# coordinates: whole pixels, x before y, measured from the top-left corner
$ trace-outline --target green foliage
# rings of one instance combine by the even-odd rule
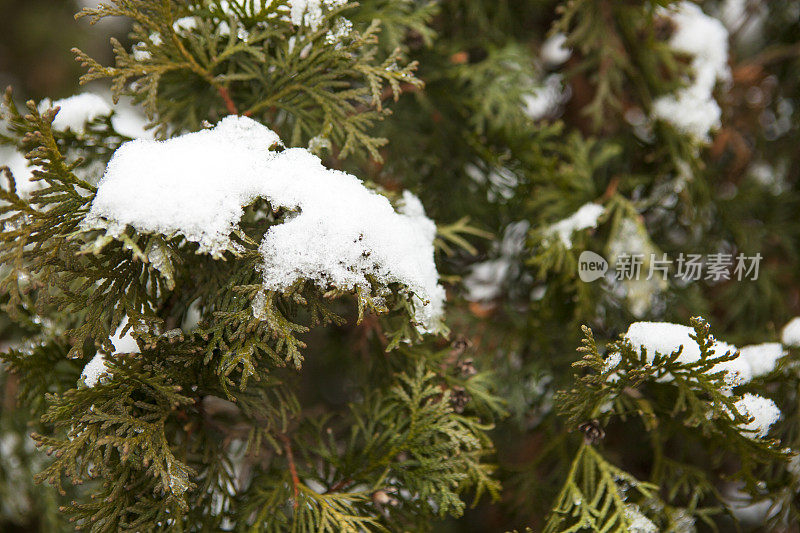
[[[627,532],[634,528],[636,519],[640,516],[637,502],[647,502],[654,505],[656,485],[642,483],[605,461],[601,455],[589,444],[583,444],[576,455],[567,477],[566,483],[554,506],[553,515],[545,528],[545,532],[571,532],[584,530],[618,532]]]
[[[680,362],[681,349],[669,354],[636,352],[626,339],[610,344],[605,357],[600,354],[590,330],[584,327],[583,359],[572,365],[589,373],[576,376],[575,387],[558,395],[556,400],[561,414],[567,417],[569,426],[580,428],[585,434],[585,441],[578,451],[547,527],[549,531],[578,531],[582,529],[625,531],[631,526],[626,514],[630,501],[619,492],[619,484],[635,489],[664,531],[668,526],[678,508],[680,516],[696,516],[713,524],[709,516],[726,510],[727,505],[716,488],[715,477],[726,462],[737,461],[738,469],[731,478],[740,480],[745,490],[758,496],[763,466],[786,463],[792,455],[775,440],[759,440],[741,426],[750,421],[747,414],[740,413],[735,404],[739,397],[731,393],[731,386],[721,371],[713,371],[715,365],[734,359],[737,353],[716,354],[708,323],[693,318],[694,338],[702,355],[694,362]],[[635,444],[652,452],[649,482],[642,484],[606,462],[593,445],[605,435],[604,429],[615,420],[642,428],[647,436]],[[664,488],[662,502],[656,491]]]
[[[167,123],[176,131],[195,130],[206,120],[217,120],[225,115],[242,113],[267,123],[292,145],[303,145],[316,136],[327,137],[338,146],[342,157],[353,151],[366,150],[373,158],[380,160],[378,150],[387,140],[370,136],[368,131],[384,113],[383,100],[391,96],[398,98],[402,82],[418,88],[422,83],[413,76],[415,62],[402,66],[399,49],[381,55],[377,46],[380,23],[377,19],[350,34],[334,38],[335,46],[326,45],[330,32],[335,32],[337,17],[348,9],[347,5],[331,10],[319,28],[302,28],[298,31],[277,14],[287,12],[286,2],[256,2],[235,8],[227,16],[218,2],[199,0],[185,3],[122,0],[94,8],[86,8],[81,14],[96,22],[106,17],[123,16],[134,20],[132,39],[139,44],[130,52],[118,41],[112,40],[115,53],[115,66],[105,68],[79,50],[74,51],[88,71],[82,79],[83,83],[106,78],[111,79],[115,97],[130,93],[136,102],[142,103],[150,118],[159,117],[161,135],[167,134]],[[421,14],[400,22],[418,26],[426,15]],[[245,40],[238,39],[235,32],[245,32]],[[184,85],[190,85],[195,89],[186,93]],[[185,24],[191,25],[191,32],[182,29]]]
[[[303,280],[282,292],[263,291],[258,245],[268,229],[295,216],[260,199],[247,206],[227,250],[212,258],[178,235],[151,234],[129,227],[116,236],[83,227],[105,166],[127,137],[115,128],[120,111],[88,121],[82,131],[54,129],[55,108],[4,98],[0,148],[26,155],[36,188],[28,193],[19,170],[2,167],[0,181],[0,529],[40,531],[461,531],[791,531],[800,520],[800,438],[798,350],[788,344],[774,370],[737,385],[716,366],[736,360],[739,352],[716,353],[706,317],[719,337],[739,345],[779,340],[781,327],[800,312],[800,201],[798,16],[793,2],[747,2],[745,19],[731,22],[731,1],[693,2],[728,26],[731,79],[713,89],[722,122],[705,143],[652,116],[654,99],[686,87],[692,58],[669,47],[674,26],[664,10],[679,2],[423,0],[322,1],[319,20],[293,24],[290,0],[108,0],[77,15],[86,36],[114,30],[110,58],[81,36],[74,51],[90,89],[109,82],[113,97],[140,105],[159,140],[201,129],[229,114],[249,116],[277,132],[288,146],[309,147],[329,168],[347,170],[396,204],[403,189],[415,191],[438,226],[435,259],[448,294],[447,321],[436,336],[419,333],[408,287],[371,278],[370,285],[349,292]],[[665,280],[631,280],[614,279],[614,258],[621,254],[762,254],[758,280],[679,280],[673,267]],[[620,334],[641,320],[692,324],[701,355],[697,361],[636,348]],[[735,405],[748,392],[773,399],[783,414],[763,439],[744,428],[752,420]],[[595,224],[572,232],[567,243],[552,228],[591,202],[603,209]],[[589,284],[578,277],[578,259],[588,250],[609,259],[609,275]],[[96,357],[106,357],[107,375],[88,387],[80,372]],[[124,319],[139,353],[115,354]],[[547,57],[548,38],[564,34],[564,63]],[[25,84],[43,68],[57,79],[60,69],[23,60]],[[739,507],[757,504],[770,508],[757,523],[747,523]],[[532,104],[549,88],[559,93],[542,114]],[[28,30],[40,57],[60,57]],[[26,56],[15,28],[11,55]]]

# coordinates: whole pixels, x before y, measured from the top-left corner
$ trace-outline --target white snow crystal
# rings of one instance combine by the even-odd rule
[[[625,336],[637,352],[642,348],[646,348],[648,361],[652,361],[657,353],[664,355],[668,355],[683,347],[677,362],[687,364],[699,361],[701,357],[700,346],[689,336],[694,334],[694,329],[683,325],[664,322],[637,322],[631,324]],[[740,356],[729,361],[718,363],[710,370],[711,374],[725,370],[725,381],[730,386],[736,386],[746,383],[752,379],[752,370],[746,360]],[[724,342],[716,341],[713,347],[715,357],[724,356],[727,352],[735,353],[737,348]]]
[[[98,117],[110,115],[112,110],[107,101],[100,96],[92,93],[84,93],[53,102],[43,101],[41,108],[46,109],[50,107],[61,107],[52,124],[53,130],[64,131],[70,129],[73,133],[83,134],[86,124]]]
[[[767,435],[769,428],[781,417],[781,412],[772,400],[750,393],[745,393],[741,399],[734,404],[737,410],[746,417],[753,417],[752,421],[743,425],[741,429],[753,432],[748,434],[754,438],[762,438]]]
[[[624,515],[626,520],[629,524],[628,529],[629,533],[657,533],[658,529],[656,525],[640,511],[639,507],[633,504],[628,504],[624,510]]]
[[[782,343],[786,346],[800,346],[800,317],[795,317],[784,326],[781,335]]]
[[[558,74],[553,74],[545,78],[543,85],[537,87],[533,87],[529,93],[522,96],[524,106],[523,111],[527,117],[534,121],[543,119],[556,113],[560,105],[568,99],[569,93],[564,87],[562,77]]]
[[[138,344],[132,334],[132,329],[129,329],[123,336],[122,333],[123,329],[127,326],[128,322],[127,316],[122,321],[117,329],[110,339],[115,349],[114,354],[127,353],[141,353]]]
[[[755,44],[763,37],[764,25],[769,15],[768,2],[756,2],[748,0],[724,0],[719,7],[719,17],[734,36],[738,42],[748,46]]]
[[[721,124],[721,109],[710,93],[702,88],[695,85],[678,90],[677,95],[662,96],[655,100],[653,110],[655,117],[671,123],[679,130],[690,135],[699,141],[707,142],[711,131],[719,128]]]
[[[130,329],[122,336],[122,332],[128,323],[128,318],[125,316],[117,329],[110,339],[115,349],[112,355],[128,353],[141,353],[138,344],[132,335]],[[85,385],[91,388],[97,384],[107,372],[106,354],[102,351],[98,351],[94,358],[84,367],[81,377],[84,381]]]
[[[198,22],[196,17],[192,16],[187,16],[177,19],[173,24],[173,30],[177,33],[189,33],[196,28]]]
[[[0,166],[7,166],[11,170],[16,184],[17,194],[22,198],[30,197],[30,193],[45,186],[47,183],[41,180],[33,181],[33,171],[35,167],[31,166],[23,154],[11,147],[5,146],[0,147]]]
[[[318,158],[301,147],[272,152],[269,148],[281,142],[275,132],[247,117],[228,116],[214,128],[180,136],[164,142],[137,140],[123,144],[112,157],[83,227],[105,229],[112,235],[121,233],[127,224],[141,231],[168,235],[179,234],[200,245],[200,251],[217,256],[233,247],[229,237],[243,214],[243,208],[258,198],[265,198],[273,209],[284,208],[293,212],[284,223],[269,228],[260,247],[265,290],[284,290],[300,279],[309,279],[324,287],[331,285],[344,290],[369,289],[368,275],[386,283],[402,283],[421,300],[415,304],[417,319],[427,331],[434,328],[442,312],[445,295],[435,267],[433,243],[436,225],[426,217],[418,199],[407,192],[397,213],[386,198],[367,189],[359,179],[344,172],[326,169]]]
[[[100,381],[101,377],[107,375],[107,369],[105,356],[102,352],[98,351],[94,357],[84,368],[81,374],[81,377],[87,387],[92,388]]]
[[[558,222],[551,225],[545,232],[549,235],[557,235],[566,248],[572,248],[572,236],[574,232],[590,228],[596,227],[599,219],[606,209],[598,204],[589,202],[583,205],[572,215]]]
[[[257,184],[261,175],[258,165],[271,161],[269,147],[279,142],[278,136],[254,121],[232,117],[222,121],[217,128],[184,135],[164,142],[137,140],[123,144],[116,152],[109,163],[85,223],[89,227],[108,227],[112,234],[121,232],[127,224],[141,231],[166,234],[181,233],[190,241],[199,242],[202,251],[218,254],[229,247],[229,235],[243,213],[242,206],[249,204],[258,197]]]
[[[778,343],[762,343],[762,344],[746,346],[740,349],[740,357],[744,358],[748,363],[752,370],[753,377],[761,376],[769,373],[775,369],[777,361],[787,353],[782,344]]]
[[[525,242],[530,225],[528,221],[522,220],[510,224],[506,229],[498,250],[499,257],[473,265],[469,274],[464,280],[464,285],[467,290],[467,299],[474,302],[489,301],[495,299],[501,294],[506,281],[518,267],[519,256],[524,249]]]
[[[694,3],[683,1],[674,9],[663,11],[675,24],[676,29],[670,40],[670,46],[676,51],[691,56],[691,68],[693,78],[689,86],[681,89],[676,94],[659,97],[653,104],[653,116],[671,123],[679,130],[692,136],[701,141],[708,141],[710,131],[720,126],[721,109],[713,97],[713,90],[717,81],[730,81],[730,71],[727,64],[728,54],[728,32],[720,21],[707,15]]]
[[[117,133],[124,135],[133,139],[152,139],[154,136],[154,130],[146,128],[148,122],[144,114],[127,101],[122,101],[114,107],[114,113],[111,119],[112,126]]]
[[[326,42],[329,44],[336,44],[343,39],[351,34],[353,30],[353,23],[349,20],[343,17],[338,17],[336,21],[333,29],[326,34]]]
[[[613,352],[605,359],[603,369],[603,373],[616,369],[622,360],[622,355],[618,352]]]
[[[570,59],[572,53],[571,49],[565,47],[566,35],[562,33],[556,33],[546,39],[542,45],[540,53],[541,57],[545,64],[552,67],[560,65]]]
[[[323,7],[330,9],[346,4],[346,0],[290,0],[290,16],[292,23],[296,26],[307,26],[313,31],[317,30],[323,19]]]
[[[472,266],[470,273],[464,280],[464,284],[467,291],[467,299],[475,302],[495,300],[502,292],[503,285],[508,276],[511,265],[510,261],[504,258],[482,262]]]

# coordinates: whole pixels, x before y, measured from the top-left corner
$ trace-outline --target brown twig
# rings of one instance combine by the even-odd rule
[[[339,491],[343,489],[353,481],[349,479],[345,479],[336,483],[327,490],[327,493],[335,492]]]
[[[620,180],[619,176],[614,176],[611,180],[606,189],[602,197],[603,200],[606,201],[613,197],[617,190]]]
[[[231,97],[229,92],[226,87],[220,85],[216,85],[217,90],[220,96],[224,102],[227,110],[229,114],[239,115],[238,109],[236,105]]]
[[[290,441],[287,435],[281,434],[278,436],[283,443],[289,465],[293,486],[294,502],[292,507],[297,508],[299,504],[299,479],[292,449]]]

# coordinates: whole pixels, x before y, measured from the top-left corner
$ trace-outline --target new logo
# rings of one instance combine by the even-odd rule
[[[579,257],[579,277],[584,282],[592,282],[604,276],[608,269],[608,263],[605,258],[594,252],[586,250],[582,252]]]

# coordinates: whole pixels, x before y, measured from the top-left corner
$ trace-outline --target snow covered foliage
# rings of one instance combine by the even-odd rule
[[[565,247],[572,248],[572,237],[573,233],[583,230],[596,227],[600,218],[605,211],[604,206],[594,203],[587,203],[580,207],[574,214],[569,217],[551,225],[546,231],[547,234],[557,236]]]
[[[729,82],[731,74],[728,65],[728,31],[720,21],[703,13],[700,7],[691,2],[682,1],[674,9],[665,9],[661,14],[670,19],[676,28],[669,41],[670,45],[676,52],[690,57],[690,79],[687,87],[680,89],[674,94],[659,97],[653,104],[653,115],[672,124],[679,130],[701,141],[708,141],[710,132],[720,126],[721,110],[713,95],[716,82]]]
[[[132,328],[128,328],[128,320],[126,316],[114,334],[109,340],[114,345],[114,350],[111,355],[124,354],[137,354],[141,352],[138,344],[132,334]],[[97,385],[107,374],[108,369],[106,355],[103,351],[98,351],[91,361],[85,366],[81,374],[81,378],[86,386],[91,388]],[[123,332],[127,327],[127,331]]]
[[[312,280],[322,288],[335,287],[344,290],[372,290],[369,278],[377,279],[384,287],[398,282],[416,297],[416,318],[425,330],[434,330],[443,312],[444,295],[433,260],[433,241],[437,228],[426,216],[418,199],[406,192],[399,213],[394,210],[388,199],[366,188],[359,179],[343,172],[326,169],[317,157],[302,148],[283,149],[277,134],[250,118],[227,116],[215,128],[187,134],[163,142],[139,140],[123,144],[112,157],[84,223],[85,229],[104,229],[111,235],[120,235],[128,225],[141,232],[180,236],[199,245],[199,251],[217,257],[228,251],[236,252],[238,247],[231,238],[246,206],[263,197],[273,210],[284,209],[290,213],[284,222],[268,229],[260,246],[265,290],[286,290],[299,280]]]
[[[464,285],[467,290],[467,297],[470,301],[481,302],[491,301],[501,294],[507,282],[519,273],[521,256],[525,246],[525,242],[530,226],[527,221],[519,221],[509,225],[504,232],[503,238],[498,248],[496,258],[481,262],[473,265],[470,272],[464,281]]]
[[[17,193],[24,198],[29,197],[30,193],[44,185],[43,181],[33,180],[33,171],[34,169],[24,155],[17,150],[11,147],[0,147],[0,166],[7,166],[14,176]]]
[[[569,97],[569,92],[565,87],[562,77],[557,74],[552,74],[544,79],[541,85],[531,87],[530,91],[522,95],[525,115],[532,120],[539,120],[554,116],[559,108]]]
[[[781,333],[782,343],[787,346],[800,346],[800,317],[795,317],[785,325]]]
[[[308,26],[312,31],[316,31],[321,24],[324,12],[323,9],[329,10],[345,4],[347,0],[290,0],[291,15],[291,22],[297,26]]]
[[[768,374],[774,369],[777,361],[787,353],[779,343],[770,343],[746,347],[739,351],[735,346],[708,337],[711,344],[706,357],[698,342],[696,328],[670,323],[638,322],[630,325],[624,339],[634,348],[635,352],[646,351],[648,362],[653,363],[657,355],[666,356],[679,352],[676,362],[685,365],[689,365],[703,361],[708,357],[718,357],[728,355],[736,355],[733,359],[716,363],[706,371],[710,374],[724,372],[723,379],[727,387],[722,392],[730,396],[732,388],[747,384],[754,378]],[[781,412],[772,400],[747,392],[734,405],[737,411],[749,421],[741,426],[741,430],[748,436],[755,438],[762,438],[766,436],[769,429],[781,416]],[[615,368],[620,362],[618,355],[612,365],[607,361],[607,369]],[[672,378],[667,375],[663,381],[668,381]],[[613,374],[614,380],[618,376]]]
[[[19,86],[7,97],[0,129],[0,164],[11,167],[0,191],[0,526],[53,530],[329,531],[524,530],[547,532],[736,530],[734,494],[763,510],[756,527],[777,532],[800,522],[800,401],[800,317],[800,306],[798,158],[798,9],[789,2],[711,0],[500,2],[489,0],[71,0],[64,2],[17,2],[12,19],[46,23],[46,4],[86,6],[74,33],[15,31],[2,75]],[[21,105],[49,88],[38,85],[44,72],[53,95],[76,94],[72,68],[53,68],[54,51],[40,43],[30,47],[48,62],[13,52],[17,42],[39,35],[64,38],[90,52],[74,52],[83,71],[81,95]],[[12,462],[39,456],[38,492],[14,493],[34,474]],[[88,24],[105,21],[116,42],[102,54]],[[761,260],[750,273],[738,274],[740,255]],[[474,498],[468,524],[456,523]]]
[[[555,33],[546,39],[541,48],[540,53],[542,60],[546,66],[553,67],[561,65],[570,59],[572,52],[566,45],[566,36],[562,33]]]
[[[700,346],[691,336],[695,334],[694,329],[684,325],[662,322],[637,322],[630,325],[625,337],[637,351],[646,350],[649,362],[658,354],[668,355],[681,350],[677,361],[685,364],[694,363],[700,360],[702,356]],[[725,371],[725,381],[732,386],[740,385],[749,382],[753,376],[753,371],[747,360],[740,355],[732,360],[718,363],[708,371],[712,373]],[[737,353],[738,349],[734,346],[717,340],[712,347],[715,357]]]
[[[52,124],[53,128],[61,131],[70,130],[78,135],[84,133],[86,124],[99,117],[111,115],[112,108],[104,98],[94,93],[83,93],[71,97],[53,102],[42,101],[41,111],[54,106],[60,108]]]
[[[631,533],[658,533],[658,527],[640,511],[639,507],[634,504],[628,504],[625,509],[625,517],[630,523],[627,530]]]
[[[81,378],[87,387],[91,388],[97,385],[101,378],[107,375],[107,365],[105,355],[101,352],[97,352],[97,353],[84,368],[81,374]]]
[[[752,434],[754,438],[762,438],[766,436],[770,428],[781,417],[781,412],[772,400],[750,393],[746,393],[735,404],[738,411],[747,418],[751,420],[742,426],[743,430]]]
[[[750,367],[754,378],[766,375],[773,371],[776,367],[778,360],[787,355],[787,350],[781,343],[763,343],[762,344],[745,346],[740,349],[740,357],[746,361]]]

